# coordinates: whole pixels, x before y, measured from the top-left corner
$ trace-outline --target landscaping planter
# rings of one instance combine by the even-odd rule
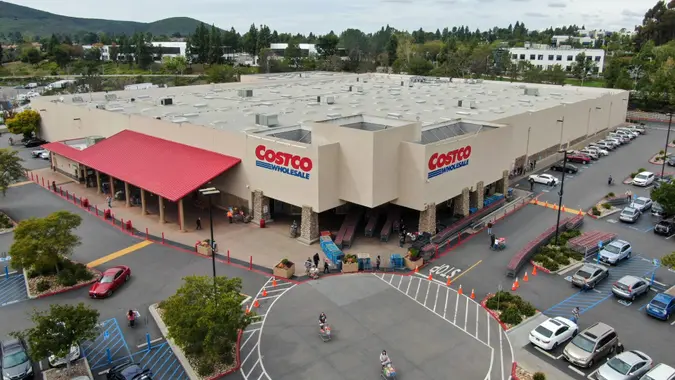
[[[354,263],[343,263],[342,266],[342,272],[345,273],[353,273],[358,272],[359,267],[358,262]]]
[[[423,258],[421,257],[415,260],[411,260],[409,256],[404,257],[404,263],[407,269],[413,270],[422,266],[423,264]]]
[[[198,253],[202,255],[210,257],[212,255],[211,250],[211,248],[207,245],[203,245],[199,244],[198,246],[197,244],[197,253]]]
[[[290,278],[294,275],[295,271],[295,264],[293,263],[289,263],[291,264],[284,266],[281,262],[280,264],[274,267],[273,270],[273,275],[277,277],[286,278]]]

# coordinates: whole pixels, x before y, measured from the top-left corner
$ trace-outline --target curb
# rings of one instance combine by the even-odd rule
[[[615,209],[603,215],[599,216],[593,215],[591,211],[592,210],[587,211],[587,215],[588,215],[594,219],[598,220],[601,219],[605,218],[621,211],[620,207]]]
[[[82,360],[84,364],[87,373],[90,379],[94,379],[88,360],[86,356],[82,356],[81,358],[76,360],[77,361]],[[60,371],[60,369],[58,368],[52,368],[42,371],[42,375],[40,378],[44,380],[48,380],[48,376],[50,372],[55,371]]]
[[[26,290],[27,295],[29,299],[35,299],[38,297],[31,294],[28,281],[27,271],[24,269],[22,269]]]
[[[498,315],[492,310],[488,308],[487,309],[486,303],[490,298],[494,297],[494,294],[490,293],[489,293],[480,301],[480,305],[498,322],[504,331],[508,331],[508,329],[505,323],[501,321]]]
[[[98,280],[102,274],[102,272],[96,269],[92,268],[87,268],[96,272],[98,274],[91,280],[85,283],[78,284],[71,287],[66,288],[56,291],[44,293],[39,295],[35,295],[31,294],[28,282],[28,277],[27,272],[24,268],[23,272],[26,289],[27,295],[29,299],[37,299],[44,298],[52,296],[74,290],[80,289],[86,286],[89,286]]]
[[[235,352],[235,366],[227,371],[205,378],[203,378],[196,373],[181,348],[177,346],[169,336],[168,329],[157,311],[158,302],[149,306],[149,311],[160,331],[168,343],[178,360],[185,370],[189,378],[192,380],[202,379],[207,380],[215,380],[220,379],[239,370],[241,366],[240,347],[243,331],[239,330],[237,337]]]
[[[549,274],[553,273],[552,272],[546,268],[537,264],[532,260],[530,260],[530,264],[534,267],[538,269],[536,270]]]

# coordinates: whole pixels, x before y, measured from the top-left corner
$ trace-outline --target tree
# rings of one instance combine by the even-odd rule
[[[26,138],[30,138],[39,130],[41,122],[41,115],[37,111],[31,110],[25,110],[6,120],[6,124],[10,133],[17,134],[22,134]]]
[[[398,40],[396,34],[392,34],[387,42],[385,47],[387,55],[388,62],[388,66],[392,66],[394,62],[395,62],[397,58],[398,44]]]
[[[168,70],[178,75],[182,75],[187,68],[187,61],[185,57],[181,56],[177,56],[175,57],[164,57],[163,62],[167,70]]]
[[[100,49],[96,47],[92,47],[84,52],[84,59],[85,61],[94,62],[99,62],[101,59],[101,51]]]
[[[252,24],[249,30],[243,37],[243,47],[244,51],[253,57],[257,56],[259,51],[258,42],[258,31],[255,25],[256,24]]]
[[[40,51],[34,48],[30,48],[24,50],[21,55],[21,61],[25,63],[29,63],[35,65],[36,65],[41,61],[42,57]]]
[[[581,81],[581,85],[583,86],[583,82],[593,73],[593,69],[596,67],[594,62],[588,58],[584,52],[578,54],[575,58],[575,62],[572,66],[572,72],[575,77]]]
[[[428,75],[433,68],[433,66],[431,62],[427,60],[420,56],[414,56],[408,63],[407,70],[409,74],[414,75],[420,75],[424,76]]]
[[[2,66],[4,58],[4,50],[1,43],[0,44],[0,66]]]
[[[216,28],[213,24],[209,33],[209,41],[208,64],[218,64],[222,62],[224,52],[223,49],[222,35],[219,29]]]
[[[290,65],[297,68],[298,62],[301,57],[302,53],[299,44],[294,41],[290,41],[288,45],[284,52],[284,57],[288,61]]]
[[[25,171],[22,165],[23,159],[19,156],[19,152],[8,148],[0,149],[0,190],[4,196],[9,186],[24,177]]]
[[[671,183],[663,183],[657,188],[652,190],[651,195],[652,200],[659,203],[663,207],[665,215],[675,215],[675,184]]]
[[[109,48],[109,56],[111,61],[117,63],[120,53],[120,49],[118,45],[111,45]]]
[[[337,55],[338,50],[337,47],[339,42],[339,38],[333,31],[319,38],[316,44],[317,53],[318,52],[322,59],[326,59],[331,56]]]
[[[181,347],[188,357],[199,357],[204,364],[197,369],[200,375],[208,374],[216,364],[233,362],[232,352],[237,339],[238,331],[243,329],[250,324],[252,315],[244,311],[241,305],[244,298],[241,294],[242,283],[240,278],[216,277],[214,287],[213,278],[206,276],[188,276],[183,279],[184,283],[175,294],[160,304],[163,314],[163,319],[168,328],[169,336]]]
[[[17,338],[22,338],[26,340],[30,348],[29,352],[32,360],[38,362],[54,355],[59,358],[66,358],[67,367],[71,364],[70,351],[72,346],[84,341],[95,339],[98,333],[97,326],[100,312],[80,302],[77,306],[66,304],[51,304],[49,311],[42,311],[34,310],[30,316],[35,326],[26,330],[10,334]]]
[[[555,65],[548,68],[544,74],[546,81],[558,85],[563,85],[567,76],[563,68],[559,65]]]
[[[57,63],[60,67],[64,67],[70,62],[71,58],[71,53],[68,45],[63,44],[58,46],[54,49],[52,53],[52,57],[55,63]]]
[[[70,256],[75,248],[81,243],[81,238],[72,232],[81,224],[82,219],[79,215],[64,211],[57,211],[44,218],[32,218],[21,221],[14,230],[14,240],[8,252],[12,259],[12,266],[17,269],[35,270],[40,273],[51,273],[54,268],[57,274],[62,268],[64,258]]]
[[[217,65],[219,66],[214,66],[208,69],[206,72],[207,81],[210,83],[218,83],[233,82],[237,81],[237,76],[235,72],[231,66],[225,65]]]

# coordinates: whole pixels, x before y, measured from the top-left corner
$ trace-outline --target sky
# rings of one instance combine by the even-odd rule
[[[483,30],[496,26],[505,27],[518,21],[524,22],[528,29],[542,29],[547,27],[575,24],[591,29],[618,30],[622,28],[632,29],[641,23],[645,12],[655,4],[656,0],[414,0],[146,0],[119,0],[111,1],[89,0],[8,0],[12,3],[72,17],[112,19],[117,20],[150,22],[165,18],[181,16],[191,17],[224,29],[233,26],[242,33],[248,30],[251,24],[265,24],[279,32],[324,34],[332,30],[337,33],[348,28],[358,28],[365,32],[373,32],[387,24],[402,30],[416,30],[420,28],[433,31],[447,27],[467,25],[473,30],[477,28]]]

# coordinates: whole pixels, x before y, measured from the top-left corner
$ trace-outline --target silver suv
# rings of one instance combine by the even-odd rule
[[[623,347],[619,340],[616,332],[612,327],[601,322],[597,322],[577,335],[571,342],[567,344],[563,352],[563,358],[574,365],[585,368],[591,367],[599,360],[603,358],[623,351]]]

